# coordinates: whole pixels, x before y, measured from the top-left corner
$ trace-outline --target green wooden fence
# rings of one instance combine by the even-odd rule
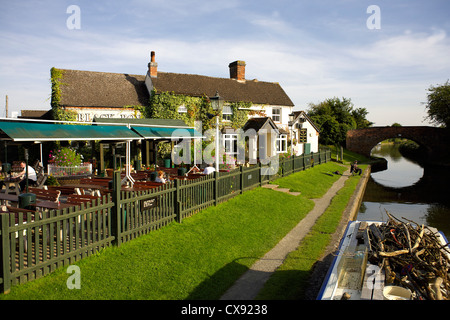
[[[20,213],[0,213],[0,283],[2,292],[9,292],[11,285],[24,283],[48,274],[60,267],[69,265],[83,258],[96,253],[102,248],[123,243],[164,226],[174,221],[180,222],[184,219],[207,207],[219,204],[248,190],[267,183],[279,177],[310,168],[312,166],[330,161],[331,153],[328,149],[317,153],[279,160],[277,174],[264,174],[267,167],[260,164],[240,168],[233,171],[216,173],[193,180],[178,180],[160,187],[143,191],[120,191],[120,172],[114,172],[113,192],[89,203],[67,209],[36,212],[24,210]]]

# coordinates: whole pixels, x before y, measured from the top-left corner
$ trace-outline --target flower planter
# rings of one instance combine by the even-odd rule
[[[83,176],[92,175],[92,164],[90,163],[86,163],[79,166],[57,166],[50,164],[48,166],[48,172],[47,170],[49,176],[51,175],[56,178],[76,177]]]

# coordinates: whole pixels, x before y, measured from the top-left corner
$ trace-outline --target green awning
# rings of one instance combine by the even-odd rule
[[[145,118],[141,119],[119,118],[94,118],[94,122],[106,124],[126,124],[145,139],[171,139],[194,138],[202,138],[202,135],[194,129],[186,125],[185,121],[178,119],[153,119]]]
[[[186,127],[182,128],[170,127],[165,127],[135,126],[133,125],[130,127],[140,135],[146,139],[172,139],[195,138],[202,138],[202,136],[199,132],[192,128],[188,128]]]
[[[0,139],[5,140],[10,140],[19,142],[32,141],[57,141],[80,140],[84,141],[93,140],[138,140],[143,138],[126,126],[122,125],[115,126],[101,125],[86,125],[64,124],[43,123],[35,122],[20,122],[12,121],[10,122],[0,122]]]

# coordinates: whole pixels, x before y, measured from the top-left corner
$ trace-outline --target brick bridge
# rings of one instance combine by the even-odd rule
[[[391,138],[403,138],[411,140],[424,147],[426,151],[425,160],[426,164],[441,165],[450,165],[450,135],[447,129],[425,126],[404,126],[400,127],[372,127],[364,129],[351,130],[347,132],[346,143],[346,149],[366,156],[370,156],[372,148],[382,141]]]

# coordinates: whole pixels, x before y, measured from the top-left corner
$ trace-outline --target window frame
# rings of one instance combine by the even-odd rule
[[[276,147],[277,153],[286,153],[287,151],[287,134],[280,134],[276,139]]]
[[[282,117],[282,108],[280,107],[273,107],[272,110],[272,119],[274,122],[278,122],[281,123]],[[274,112],[277,111],[277,113]]]
[[[223,106],[222,113],[222,120],[225,121],[230,122],[232,121],[233,111],[231,107],[232,106]],[[228,112],[225,112],[226,111]]]
[[[223,139],[224,153],[228,155],[237,155],[238,151],[237,143],[238,141],[238,134],[232,134],[226,133],[224,134],[223,135]]]
[[[308,138],[307,133],[307,128],[302,128],[298,130],[298,143],[307,143]],[[304,133],[304,134],[301,133],[305,132]]]
[[[186,114],[188,111],[185,105],[183,104],[181,105],[177,108],[177,112],[180,114]]]

